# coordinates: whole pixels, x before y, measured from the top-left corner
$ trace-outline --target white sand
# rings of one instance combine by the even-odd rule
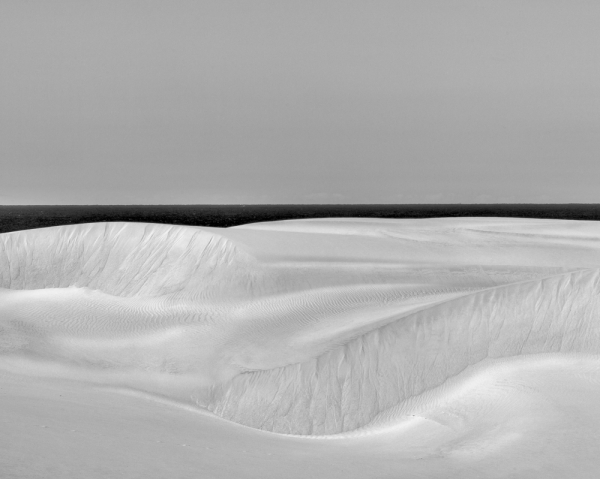
[[[600,224],[591,222],[477,218],[424,220],[323,219],[257,224],[225,229],[118,223],[65,226],[0,235],[0,477],[289,478],[533,478],[596,478],[600,460]]]

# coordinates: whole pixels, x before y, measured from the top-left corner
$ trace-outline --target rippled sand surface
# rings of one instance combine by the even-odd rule
[[[594,222],[488,218],[447,218],[420,220],[325,219],[261,223],[226,229],[106,222],[0,234],[0,477],[296,478],[593,478],[600,465],[600,224]]]

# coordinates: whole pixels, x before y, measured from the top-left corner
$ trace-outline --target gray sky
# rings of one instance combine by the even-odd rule
[[[600,2],[595,0],[439,1],[369,1],[297,0],[255,1],[1,0],[0,5],[0,204],[319,203],[600,202]]]

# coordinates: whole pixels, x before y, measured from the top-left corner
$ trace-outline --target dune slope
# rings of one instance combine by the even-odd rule
[[[296,435],[300,441],[318,441],[380,451],[372,457],[398,467],[393,457],[403,457],[402,467],[427,477],[442,477],[446,466],[459,471],[470,461],[478,461],[477,474],[497,468],[498,455],[542,435],[550,426],[598,445],[592,430],[600,421],[591,398],[600,397],[600,276],[600,226],[586,222],[456,218],[431,220],[308,220],[258,224],[226,229],[123,223],[75,225],[0,235],[0,370],[8,387],[0,397],[11,408],[11,389],[33,398],[36,383],[107,397],[133,393],[136,401],[158,401],[210,420],[225,431],[231,422],[263,431]],[[524,465],[550,460],[541,450],[520,459]],[[559,458],[555,438],[546,448]],[[584,456],[579,463],[595,465],[593,457]],[[442,457],[449,465],[437,467]]]

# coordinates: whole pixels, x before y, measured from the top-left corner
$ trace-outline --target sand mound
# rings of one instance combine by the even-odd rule
[[[542,353],[600,353],[600,304],[598,300],[600,285],[598,271],[586,271],[530,282],[490,289],[437,305],[382,326],[308,361],[268,371],[259,371],[237,376],[232,381],[214,386],[208,407],[218,415],[246,425],[272,431],[296,434],[332,434],[353,430],[366,425],[381,413],[415,396],[441,385],[467,368],[484,360]]]
[[[557,421],[569,413],[591,425],[600,423],[584,398],[600,397],[600,241],[600,225],[582,222],[458,218],[431,220],[314,220],[258,224],[224,230],[208,228],[119,223],[67,226],[0,235],[0,371],[9,376],[86,384],[104,391],[129,391],[175,402],[252,428],[295,435],[354,437],[391,437],[407,457],[446,453],[456,458],[480,457],[539,433],[550,414]]]
[[[225,283],[229,295],[242,294],[254,280],[244,274],[252,274],[251,259],[215,232],[200,229],[150,224],[120,223],[99,223],[30,230],[0,235],[0,287],[10,289],[32,289],[74,287],[96,289],[108,294],[122,297],[143,296],[153,297],[180,292],[182,297],[209,297],[221,291],[221,285]],[[235,269],[226,267],[235,262]]]

